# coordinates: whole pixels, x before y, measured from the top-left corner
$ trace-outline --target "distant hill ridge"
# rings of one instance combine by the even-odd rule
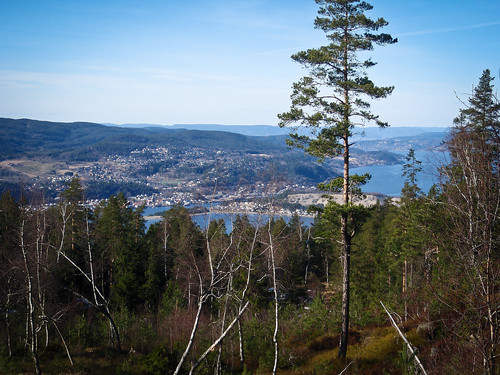
[[[209,124],[177,124],[171,125],[149,124],[106,124],[104,125],[126,128],[155,128],[180,129],[194,130],[219,131],[231,132],[251,136],[263,136],[286,135],[291,131],[289,129],[271,125],[231,125]],[[391,138],[396,137],[413,136],[426,133],[447,132],[449,128],[443,127],[390,127],[382,129],[377,127],[368,127],[360,128],[355,131],[354,138],[366,140]],[[301,132],[307,132],[304,128]]]
[[[231,150],[237,150],[249,152],[264,152],[272,149],[276,151],[276,146],[244,135],[230,132],[193,130],[188,130],[181,128],[155,127],[128,128],[108,126],[100,124],[81,122],[68,123],[41,121],[28,119],[18,119],[0,118],[0,160],[10,159],[22,155],[29,157],[37,157],[44,156],[69,160],[95,160],[101,156],[112,153],[124,154],[141,147],[154,146],[183,147],[219,147]]]
[[[286,151],[285,138],[290,130],[268,125],[232,125],[200,124],[164,126],[149,124],[141,124],[114,126],[84,122],[65,123],[23,119],[0,118],[0,160],[10,159],[22,156],[30,158],[37,157],[49,157],[55,159],[70,161],[93,161],[110,154],[128,154],[133,150],[146,147],[213,148],[250,153],[274,153]],[[359,129],[353,138],[359,148],[366,151],[400,151],[407,145],[416,145],[422,148],[437,144],[444,138],[447,128],[399,127],[382,129],[369,127]]]

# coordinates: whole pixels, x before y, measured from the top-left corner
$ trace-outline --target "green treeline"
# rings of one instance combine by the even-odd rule
[[[499,184],[500,180],[499,121],[500,105],[493,95],[489,70],[485,70],[465,109],[461,111],[446,142],[450,161],[439,169],[440,183],[424,194],[418,187],[420,163],[411,149],[401,172],[407,179],[399,200],[389,200],[368,208],[352,204],[347,229],[352,233],[349,344],[345,358],[337,358],[342,305],[341,210],[333,202],[313,209],[317,216],[312,227],[304,227],[296,216],[289,222],[275,216],[253,225],[246,216],[235,216],[229,232],[223,220],[212,220],[205,231],[195,225],[186,209],[178,205],[165,213],[162,220],[146,229],[141,207],[133,209],[123,193],[114,194],[91,210],[84,202],[85,191],[76,177],[60,195],[57,205],[46,206],[42,194],[21,195],[17,200],[8,192],[0,197],[0,373],[185,374],[271,373],[275,367],[282,374],[340,374],[403,374],[416,373],[414,358],[391,325],[382,302],[411,344],[418,349],[418,357],[429,374],[472,373],[499,374],[500,315]],[[333,183],[320,186],[325,190],[336,188]]]

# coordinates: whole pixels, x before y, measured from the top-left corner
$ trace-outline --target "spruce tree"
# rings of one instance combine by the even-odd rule
[[[372,20],[364,14],[372,9],[371,4],[358,0],[315,0],[320,7],[314,26],[324,31],[329,41],[327,45],[294,54],[292,59],[307,68],[310,74],[294,83],[291,98],[292,103],[289,111],[278,115],[281,126],[305,126],[310,130],[309,135],[298,134],[295,127],[288,144],[305,149],[308,153],[321,159],[343,155],[343,175],[336,183],[342,187],[343,205],[340,209],[343,261],[343,278],[342,323],[339,350],[339,358],[346,358],[349,319],[349,284],[351,241],[354,233],[348,229],[351,216],[352,200],[350,196],[349,154],[354,127],[369,122],[374,122],[381,127],[389,126],[369,111],[370,104],[364,98],[375,99],[384,98],[393,91],[393,87],[377,87],[366,74],[366,69],[376,64],[370,59],[360,59],[360,53],[372,50],[375,45],[393,44],[397,41],[387,34],[376,32],[388,24],[383,18]]]
[[[74,177],[67,185],[66,189],[60,193],[60,210],[67,218],[67,233],[69,234],[69,238],[65,242],[67,243],[65,251],[69,251],[69,255],[79,264],[81,264],[86,245],[85,232],[87,213],[85,207],[85,192],[78,177]]]
[[[142,206],[135,210],[131,207],[123,193],[109,197],[107,202],[102,203],[95,209],[96,227],[96,245],[102,258],[107,260],[107,282],[111,291],[111,299],[116,302],[122,307],[132,310],[144,301],[143,288],[148,257],[147,248],[144,243],[144,222],[141,214]]]
[[[465,128],[481,133],[487,133],[493,142],[500,143],[500,103],[494,94],[492,82],[495,78],[491,77],[490,69],[484,70],[477,86],[474,88],[473,93],[466,104],[466,108],[460,110],[460,114],[454,121],[456,127]]]
[[[402,172],[402,176],[405,177],[405,181],[404,185],[402,189],[402,199],[405,200],[405,199],[410,200],[415,199],[422,194],[420,189],[417,184],[418,175],[422,170],[421,166],[422,162],[416,158],[415,150],[411,147],[405,159],[406,163],[403,165]]]

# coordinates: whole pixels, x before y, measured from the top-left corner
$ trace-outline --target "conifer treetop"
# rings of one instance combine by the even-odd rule
[[[372,50],[375,44],[379,45],[392,44],[398,41],[387,34],[376,32],[388,24],[382,17],[374,21],[363,14],[373,8],[370,4],[357,0],[315,0],[320,6],[314,27],[325,31],[329,44],[317,48],[313,48],[293,54],[291,58],[309,70],[309,74],[292,85],[291,106],[290,111],[278,115],[281,127],[289,126],[296,131],[298,127],[304,126],[310,128],[311,136],[298,135],[296,132],[290,135],[289,145],[304,148],[308,153],[320,157],[336,156],[342,151],[341,140],[352,135],[352,130],[355,125],[363,125],[368,122],[374,122],[379,126],[384,127],[389,125],[370,112],[370,104],[363,98],[376,99],[384,98],[391,94],[394,86],[380,87],[375,85],[366,74],[366,70],[376,64],[369,58],[360,61],[359,52]]]

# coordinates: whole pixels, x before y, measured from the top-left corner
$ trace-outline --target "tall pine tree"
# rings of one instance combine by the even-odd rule
[[[373,8],[370,4],[359,0],[316,0],[320,7],[314,26],[324,31],[329,41],[327,45],[294,54],[292,59],[307,68],[310,74],[304,77],[294,84],[291,99],[292,103],[289,111],[278,115],[282,127],[297,124],[309,128],[311,135],[300,135],[295,127],[288,143],[304,149],[308,153],[321,159],[343,155],[343,176],[336,183],[341,186],[343,197],[343,206],[339,208],[342,240],[343,268],[342,324],[339,351],[339,358],[346,358],[349,318],[349,298],[351,240],[354,234],[348,226],[351,220],[352,202],[350,195],[351,178],[349,171],[350,140],[356,125],[362,125],[368,122],[375,122],[379,127],[388,126],[369,110],[370,105],[364,98],[375,99],[384,98],[393,91],[393,87],[377,87],[366,74],[366,69],[376,64],[370,59],[364,60],[360,59],[360,53],[372,50],[375,44],[380,45],[391,44],[397,41],[387,34],[376,32],[388,23],[382,18],[373,21],[364,14]]]

